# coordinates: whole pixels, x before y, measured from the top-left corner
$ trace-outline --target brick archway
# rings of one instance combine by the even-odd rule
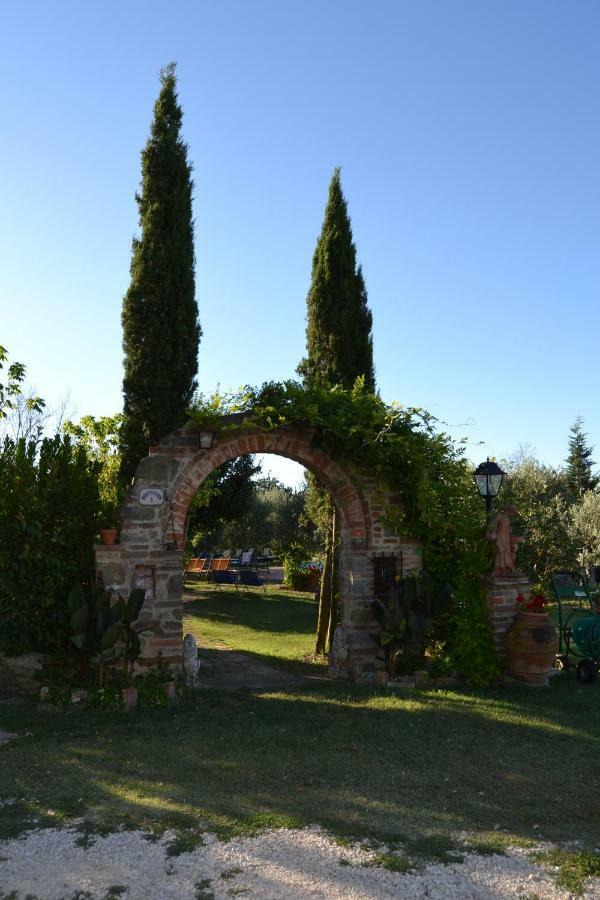
[[[197,435],[181,429],[170,434],[141,461],[123,507],[120,544],[110,547],[96,546],[97,577],[106,585],[125,593],[143,584],[148,592],[143,614],[146,627],[153,633],[143,641],[141,661],[154,661],[160,651],[165,659],[174,664],[181,662],[182,644],[183,553],[189,503],[205,478],[221,464],[242,455],[254,453],[272,453],[295,460],[313,472],[332,496],[340,515],[341,531],[340,573],[340,601],[341,617],[348,644],[348,654],[344,667],[346,674],[374,657],[373,624],[368,606],[373,597],[373,558],[384,553],[402,555],[404,572],[416,570],[421,566],[420,544],[416,541],[404,539],[386,529],[382,522],[385,505],[399,498],[382,496],[374,479],[357,471],[347,464],[332,459],[314,444],[314,431],[297,426],[281,428],[275,431],[245,430],[233,426],[232,430],[216,431],[212,448],[199,450]],[[142,505],[140,495],[147,488],[157,489],[165,500],[159,506]]]
[[[355,546],[366,545],[370,537],[370,523],[363,492],[350,474],[338,464],[312,445],[314,433],[307,429],[285,428],[274,432],[246,431],[242,434],[218,437],[210,450],[197,452],[180,471],[171,488],[172,512],[178,546],[184,539],[186,517],[190,501],[205,478],[220,465],[245,454],[270,453],[289,458],[299,463],[316,475],[322,485],[329,490],[341,514],[349,537]]]

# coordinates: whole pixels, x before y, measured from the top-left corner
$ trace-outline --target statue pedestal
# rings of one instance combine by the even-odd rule
[[[520,592],[528,598],[531,586],[527,576],[521,573],[516,573],[511,575],[499,576],[490,576],[485,580],[486,592],[486,603],[492,625],[495,644],[499,653],[502,657],[506,657],[505,637],[516,616],[518,609],[516,598]]]

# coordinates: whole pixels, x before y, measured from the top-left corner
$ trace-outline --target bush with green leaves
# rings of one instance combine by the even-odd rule
[[[67,637],[68,619],[64,598],[74,580],[89,585],[93,579],[93,545],[99,526],[98,464],[89,457],[84,447],[75,445],[69,436],[57,435],[43,440],[5,439],[0,448],[0,650],[12,655],[31,650],[46,651],[58,646]]]
[[[459,582],[453,593],[449,622],[451,636],[448,645],[451,666],[466,683],[476,688],[484,688],[492,685],[500,673],[500,663],[493,637],[493,630],[486,606],[483,588],[475,579],[466,577]]]

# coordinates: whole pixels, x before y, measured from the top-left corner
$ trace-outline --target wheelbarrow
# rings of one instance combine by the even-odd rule
[[[556,571],[550,576],[557,603],[558,617],[559,650],[555,660],[555,668],[561,670],[569,669],[576,660],[576,677],[581,684],[591,684],[596,681],[600,664],[600,620],[595,595],[589,588],[588,582],[582,574],[574,571]]]

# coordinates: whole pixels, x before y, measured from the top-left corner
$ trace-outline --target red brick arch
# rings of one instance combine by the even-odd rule
[[[344,526],[354,546],[367,546],[370,536],[366,498],[350,473],[320,450],[312,446],[314,433],[308,429],[286,428],[271,432],[251,431],[217,437],[211,449],[197,452],[181,470],[170,491],[171,505],[177,543],[183,542],[188,507],[199,486],[210,473],[224,463],[246,454],[274,454],[294,460],[313,472],[320,482],[331,494],[337,507],[342,515]]]

